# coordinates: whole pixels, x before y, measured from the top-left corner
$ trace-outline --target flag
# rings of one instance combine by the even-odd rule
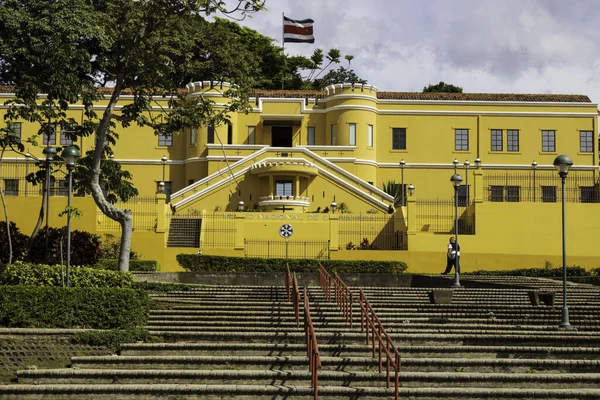
[[[283,15],[283,42],[310,43],[314,43],[313,28],[314,21],[312,19],[296,20],[288,18]]]

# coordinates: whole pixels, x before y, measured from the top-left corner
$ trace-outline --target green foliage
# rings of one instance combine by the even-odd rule
[[[439,83],[435,85],[431,84],[423,88],[423,93],[437,92],[456,93],[461,93],[463,92],[463,88],[451,84],[447,84],[442,81],[439,82]]]
[[[464,272],[461,274],[500,276],[513,276],[536,277],[551,278],[564,276],[562,267],[555,268],[546,266],[541,268],[526,268],[510,270],[481,270],[470,272]],[[567,276],[579,277],[586,276],[590,276],[591,272],[580,266],[567,266]]]
[[[65,262],[66,256],[66,227],[58,228],[49,227],[48,259],[45,258],[45,236],[46,228],[42,228],[34,240],[31,250],[28,256],[27,260],[33,263],[37,263],[60,264]],[[96,263],[100,254],[100,236],[83,231],[75,230],[71,232],[71,265],[92,265]]]
[[[130,259],[129,264],[129,272],[154,272],[159,270],[159,266],[157,261],[153,260],[140,260]],[[119,271],[118,265],[119,259],[100,259],[94,267],[98,269],[114,271]]]
[[[185,291],[183,292],[191,291],[199,287],[199,285],[194,285],[174,283],[150,282],[134,282],[132,288],[142,290],[153,292]]]
[[[368,238],[363,238],[358,246],[356,246],[353,242],[349,242],[346,246],[346,250],[377,250],[378,248],[373,244],[369,242]]]
[[[99,259],[117,259],[119,256],[120,243],[120,239],[111,234],[103,234],[100,238],[100,252]],[[139,254],[132,250],[130,252],[130,261],[134,259],[139,259]]]
[[[394,197],[394,208],[400,207],[402,202],[402,185],[398,183],[394,180],[390,180],[381,184],[381,190],[387,194]]]
[[[65,273],[64,267],[60,265],[52,265],[28,264],[21,262],[17,262],[14,264],[0,267],[0,285],[52,286],[62,286],[63,278]],[[132,287],[133,275],[129,273],[123,273],[105,270],[100,270],[92,268],[74,266],[70,270],[70,285],[74,287],[99,288],[107,287],[124,288]]]
[[[271,259],[215,256],[188,254],[177,254],[177,262],[185,269],[192,272],[286,272],[286,263],[292,272],[318,272],[318,264],[321,263],[328,271],[342,273],[387,273],[400,274],[406,271],[408,267],[403,261],[374,261],[352,260],[322,260],[300,259]]]
[[[77,333],[71,337],[71,342],[74,344],[82,344],[92,346],[101,346],[109,348],[114,352],[117,352],[121,350],[121,345],[127,343],[134,343],[139,342],[150,343],[154,343],[158,341],[158,338],[150,334],[147,329],[136,327],[137,328],[123,329],[114,329],[106,331],[86,331]]]
[[[26,256],[28,240],[28,236],[20,232],[18,228],[14,222],[10,222],[10,229],[12,244],[13,258],[13,262],[17,260],[23,260]],[[6,226],[6,222],[0,220],[0,264],[8,262],[9,250],[9,246]]]
[[[317,90],[322,90],[326,87],[333,84],[342,83],[353,83],[358,85],[367,83],[367,81],[358,77],[354,70],[340,66],[338,69],[328,71],[322,78],[315,79],[312,83],[313,88]]]
[[[77,288],[22,286],[0,286],[0,324],[9,327],[70,328],[113,329],[124,329],[144,326],[148,318],[150,306],[150,300],[146,292],[129,289],[115,288]]]

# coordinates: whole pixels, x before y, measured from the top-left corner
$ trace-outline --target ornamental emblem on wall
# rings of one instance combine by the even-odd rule
[[[284,238],[289,238],[293,233],[293,227],[289,224],[285,224],[280,227],[279,232],[280,236]]]

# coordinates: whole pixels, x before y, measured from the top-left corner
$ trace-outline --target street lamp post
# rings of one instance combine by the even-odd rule
[[[533,202],[536,202],[536,177],[537,163],[535,160],[531,163],[533,178]]]
[[[456,176],[457,172],[457,168],[459,161],[456,159],[454,159],[452,163],[453,163],[454,167],[454,173]]]
[[[401,201],[400,205],[403,206],[405,205],[405,198],[404,179],[404,168],[406,163],[404,159],[402,159],[399,164],[400,164],[401,172]]]
[[[563,154],[556,157],[553,164],[557,167],[558,173],[561,179],[562,193],[562,253],[563,275],[563,301],[562,318],[559,327],[568,329],[572,327],[569,321],[569,315],[567,303],[567,290],[566,285],[567,277],[566,254],[566,227],[565,204],[565,181],[569,171],[569,168],[574,164],[569,156]]]
[[[412,197],[414,193],[415,188],[413,184],[409,184],[408,189],[410,198],[411,197]]]
[[[469,197],[470,192],[468,182],[468,171],[470,164],[471,163],[467,160],[465,160],[464,164],[465,172],[465,176],[466,196],[466,201],[467,207],[469,204]]]
[[[165,169],[167,161],[167,157],[163,155],[161,158],[162,166],[162,182],[165,182]]]
[[[244,201],[242,200],[241,199],[238,203],[237,208],[238,211],[240,212],[244,211],[245,205]]]
[[[71,218],[72,183],[72,174],[74,167],[81,155],[79,148],[76,146],[72,145],[64,148],[61,155],[66,162],[66,164],[68,171],[68,196],[67,219],[67,243],[66,266],[66,286],[70,287],[70,266],[71,226],[70,222]]]
[[[458,234],[458,190],[463,180],[462,176],[458,174],[454,174],[450,179],[454,187],[455,207],[455,243],[456,247],[455,272],[455,280],[451,287],[455,288],[460,288],[460,263]]]
[[[48,262],[49,232],[49,205],[50,189],[49,191],[50,183],[50,177],[51,173],[50,169],[51,163],[57,153],[57,149],[49,145],[41,152],[44,154],[46,163],[46,185],[45,189],[46,199],[45,232],[45,249],[44,258],[45,262]]]
[[[334,199],[330,205],[331,210],[334,215],[337,209],[337,205]]]
[[[474,161],[475,163],[476,169],[480,169],[481,165],[481,160],[478,156]]]

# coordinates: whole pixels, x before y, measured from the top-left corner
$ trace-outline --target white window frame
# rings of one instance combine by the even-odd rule
[[[316,135],[316,127],[314,126],[308,126],[307,129],[307,145],[315,145]]]
[[[542,130],[542,152],[556,153],[556,131],[554,130]],[[552,148],[550,148],[550,143],[552,146]]]
[[[50,137],[44,132],[42,136],[43,136],[43,142],[41,142],[45,145],[56,145],[56,125],[57,124],[53,123],[52,124],[48,124],[49,127],[52,132],[51,131]]]
[[[7,127],[12,127],[16,134],[14,136],[18,137],[19,140],[23,139],[22,138],[22,123],[20,122],[7,122]]]
[[[257,144],[256,143],[256,126],[248,126],[248,144],[251,145]]]
[[[194,128],[190,128],[190,134],[189,141],[189,145],[194,145],[196,144],[196,140],[197,130],[194,126]]]
[[[593,131],[587,130],[583,130],[581,131],[580,132],[580,152],[585,153],[593,153],[594,149],[594,146]]]
[[[161,131],[158,136],[158,146],[163,147],[169,147],[173,146],[173,135],[171,134],[163,134]]]
[[[373,147],[373,125],[368,125],[367,146],[369,147]]]
[[[356,146],[356,123],[349,123],[349,145],[352,146]]]

